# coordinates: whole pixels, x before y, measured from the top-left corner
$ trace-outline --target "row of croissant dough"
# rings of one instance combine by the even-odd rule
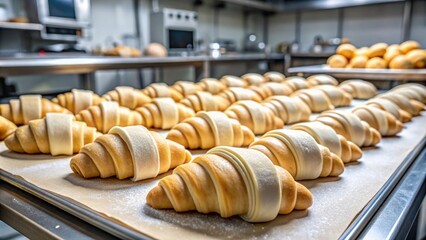
[[[359,80],[349,80],[338,85],[335,79],[326,75],[314,75],[306,80],[299,77],[286,78],[281,74],[273,72],[264,75],[248,74],[241,77],[226,76],[219,80],[205,79],[196,84],[181,81],[170,87],[162,84],[153,84],[142,90],[121,86],[101,97],[87,91],[77,90],[60,95],[51,101],[35,96],[24,96],[0,107],[0,135],[7,136],[4,143],[12,151],[22,153],[45,153],[55,155],[73,155],[70,166],[74,173],[84,178],[106,178],[131,179],[136,181],[155,177],[174,168],[173,174],[165,177],[147,195],[147,204],[156,209],[174,209],[179,212],[195,210],[202,213],[216,212],[223,217],[238,215],[248,222],[261,222],[273,220],[277,215],[310,208],[313,201],[311,193],[302,185],[294,181],[341,175],[344,170],[344,164],[362,158],[361,148],[378,144],[383,136],[394,136],[402,130],[402,123],[421,113],[426,102],[426,87],[416,84],[407,84],[399,86],[384,94],[376,96],[376,89],[370,83]],[[334,110],[335,107],[349,105],[352,98],[372,98],[351,111]],[[188,149],[211,149],[205,154],[193,159]],[[166,138],[146,128],[171,129]],[[322,112],[314,121],[309,121],[311,112]],[[297,123],[284,131],[283,124]],[[14,124],[26,124],[17,128]],[[257,141],[254,135],[262,135]],[[66,113],[73,112],[75,116]]]

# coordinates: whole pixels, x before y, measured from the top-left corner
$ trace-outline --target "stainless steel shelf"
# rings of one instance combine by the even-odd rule
[[[44,28],[43,27],[41,24],[31,23],[23,23],[5,22],[0,22],[0,29],[6,29],[21,30],[36,31],[40,31]]]

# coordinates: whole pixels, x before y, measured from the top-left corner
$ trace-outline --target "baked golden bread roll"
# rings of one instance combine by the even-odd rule
[[[403,55],[402,51],[400,50],[400,46],[397,44],[393,44],[388,47],[385,54],[384,53],[383,59],[388,63],[390,63],[392,59],[396,57],[396,56]]]
[[[142,117],[139,113],[135,111],[125,107],[119,106],[117,102],[103,102],[96,106],[92,106],[87,109],[80,112],[80,113],[74,116],[79,121],[85,122],[89,127],[94,127],[99,131],[103,133],[107,133],[112,127],[117,126],[123,126],[138,125],[142,124]]]
[[[142,120],[140,124],[148,128],[162,129],[164,130],[172,128],[173,126],[187,118],[195,116],[194,110],[183,105],[184,104],[176,103],[170,98],[155,98],[152,102],[147,104],[134,110],[141,114]]]
[[[397,119],[403,123],[410,121],[412,117],[412,114],[402,109],[397,105],[393,102],[387,99],[383,98],[373,98],[364,103],[366,104],[366,105],[375,107],[388,112],[394,116]]]
[[[246,126],[253,131],[254,134],[263,134],[270,130],[279,129],[283,127],[284,125],[283,121],[279,118],[268,108],[258,103],[251,100],[243,100],[235,103],[230,106],[224,113],[229,117],[238,120],[242,125]]]
[[[246,81],[239,77],[231,75],[224,75],[226,76],[222,76],[222,77],[219,81],[221,82],[228,87],[246,87],[248,83]]]
[[[355,144],[360,147],[364,147],[373,146],[377,144],[381,141],[381,136],[379,132],[375,129],[370,126],[367,122],[363,121],[357,116],[350,112],[336,110],[332,110],[321,113],[316,120],[333,128],[336,132]]]
[[[146,56],[155,57],[165,57],[168,55],[168,51],[167,50],[162,44],[158,43],[151,43],[144,49],[144,53]]]
[[[419,113],[424,110],[425,106],[422,102],[412,99],[411,99],[400,93],[396,91],[397,92],[389,92],[382,94],[379,95],[378,98],[384,98],[389,100],[396,104],[397,106],[413,115],[413,116],[417,116],[421,114]]]
[[[132,126],[124,127],[116,126],[110,130],[108,134],[98,137],[94,142],[83,147],[78,154],[71,159],[70,166],[74,173],[84,178],[95,178],[93,177],[108,178],[114,176],[119,179],[131,178],[132,181],[137,181],[155,177],[191,160],[191,154],[182,146],[172,141],[166,139],[158,133],[150,131],[142,126]]]
[[[70,92],[68,92],[61,94],[60,94],[55,98],[52,99],[52,102],[56,103],[63,107],[67,109],[74,114],[76,114],[85,109],[93,105],[98,105],[101,101],[105,101],[106,100],[100,97],[96,94],[89,90],[74,89]]]
[[[338,85],[338,81],[333,77],[329,75],[323,74],[314,74],[316,75],[312,75],[306,79],[309,87],[313,87],[319,85],[331,85],[336,86]]]
[[[153,83],[141,91],[145,94],[152,98],[164,98],[169,97],[173,99],[174,101],[178,102],[184,98],[184,96],[179,92],[173,88],[169,87],[167,84],[163,83]]]
[[[266,82],[267,81],[265,77],[260,74],[254,73],[248,73],[241,76],[241,79],[245,80],[247,83],[247,85],[259,85]]]
[[[355,56],[352,58],[347,66],[349,68],[366,68],[367,63],[369,59],[368,58],[367,56],[363,55],[358,55],[360,56]]]
[[[194,112],[205,111],[224,111],[230,104],[229,100],[226,99],[217,95],[214,95],[210,94],[212,93],[199,91],[195,93],[195,94],[181,100],[180,103],[194,110]]]
[[[345,57],[348,59],[351,59],[353,57],[356,50],[356,49],[352,44],[346,43],[347,44],[342,44],[336,49],[336,53]]]
[[[209,149],[218,146],[230,146],[241,147],[248,146],[254,139],[254,133],[247,127],[240,124],[237,120],[229,118],[227,115],[222,112],[210,111],[212,112],[198,112],[195,117],[189,118],[174,126],[167,135],[167,139],[174,141],[182,145],[188,149]]]
[[[72,114],[70,111],[51,101],[47,99],[41,97],[41,95],[21,95],[19,99],[14,99],[10,100],[8,104],[0,104],[0,115],[11,121],[17,125],[28,124],[30,120],[39,119],[45,117],[47,113],[65,113]]]
[[[405,83],[407,84],[402,84],[395,87],[390,91],[393,92],[397,92],[409,98],[410,99],[414,99],[418,101],[422,102],[426,104],[426,86],[422,85],[418,83]]]
[[[294,91],[300,90],[301,89],[305,89],[309,88],[308,82],[307,82],[305,78],[296,76],[291,76],[293,77],[287,77],[283,83],[283,84],[287,85]]]
[[[171,88],[175,89],[177,91],[184,97],[186,97],[195,94],[196,92],[201,90],[201,87],[192,82],[188,81],[177,81]]]
[[[412,69],[414,68],[414,64],[405,56],[404,55],[401,55],[394,57],[389,64],[389,68],[392,69]]]
[[[332,68],[344,68],[348,65],[348,61],[347,58],[341,55],[337,54],[330,56],[327,60],[327,65]]]
[[[161,179],[158,185],[149,192],[146,199],[147,204],[156,209],[173,209],[178,212],[196,211],[202,213],[209,213],[214,212],[225,218],[238,215],[248,222],[266,222],[275,219],[278,214],[287,214],[295,210],[304,210],[310,207],[313,201],[312,194],[302,185],[296,182],[288,172],[280,167],[274,166],[266,156],[256,150],[226,147],[218,147],[210,150],[207,154],[195,158],[191,163],[182,165],[176,168],[172,174]]]
[[[205,78],[201,80],[197,84],[197,86],[199,86],[201,91],[205,91],[210,93],[213,94],[218,94],[228,88],[227,87],[223,82],[222,82],[214,78]]]
[[[269,71],[271,72],[267,72],[263,75],[266,80],[266,81],[271,82],[281,82],[285,80],[285,75],[279,72],[273,71]]]
[[[314,88],[310,89],[302,89],[295,92],[290,96],[293,97],[298,97],[308,105],[312,112],[316,112],[315,113],[334,109],[334,107],[330,99],[326,93],[325,92],[318,89],[312,89]]]
[[[261,138],[250,145],[250,149],[254,149],[259,151],[266,155],[271,160],[274,165],[280,166],[287,170],[296,180],[304,180],[315,179],[321,177],[338,176],[344,172],[344,163],[336,154],[331,153],[329,149],[317,143],[313,137],[304,131],[296,130],[281,129],[271,131],[262,136]]]
[[[400,49],[404,55],[415,49],[420,49],[421,47],[419,43],[417,41],[409,40],[410,41],[406,41],[400,44]]]
[[[379,57],[374,57],[370,59],[366,62],[365,68],[374,69],[383,69],[387,68],[387,63],[383,58]]]
[[[372,127],[379,131],[382,136],[393,136],[397,134],[402,131],[403,126],[401,122],[395,118],[392,114],[378,108],[373,107],[368,105],[362,105],[350,110],[362,120],[366,122]]]
[[[341,83],[340,83],[339,87],[345,91],[349,93],[356,99],[368,99],[373,97],[377,94],[377,90],[375,86],[371,83],[363,80],[355,79],[350,79],[352,80],[347,80]]]
[[[274,96],[265,100],[262,104],[272,110],[273,113],[282,120],[286,124],[297,123],[295,122],[309,121],[310,116],[311,114],[311,110],[307,104],[303,102],[300,98],[292,98],[285,96]]]
[[[7,136],[11,135],[16,129],[17,127],[14,123],[7,119],[1,116],[0,117],[0,141],[4,140]]]
[[[368,47],[362,47],[360,48],[355,50],[354,54],[354,58],[356,56],[364,56],[368,57],[369,49]]]
[[[381,57],[379,58],[383,57],[386,52],[387,48],[388,48],[388,44],[384,43],[377,43],[370,46],[368,54],[368,57],[370,58]]]
[[[128,47],[126,46],[120,45],[113,48],[107,50],[103,52],[103,55],[110,56],[130,57],[137,57],[142,56],[142,52],[140,50],[133,48]]]
[[[257,102],[261,102],[262,100],[261,96],[260,96],[254,91],[250,89],[235,87],[230,87],[230,88],[226,90],[218,95],[219,96],[229,101],[230,104],[234,103],[241,100],[252,100]]]
[[[137,90],[131,87],[125,86],[118,86],[113,90],[106,93],[103,97],[104,98],[109,101],[113,101],[118,102],[120,106],[126,107],[130,109],[134,109],[152,101],[152,99],[148,96],[143,93],[139,90]]]
[[[353,96],[350,94],[338,87],[330,85],[320,85],[313,88],[323,91],[330,99],[332,105],[335,107],[349,106],[351,103]]]
[[[426,68],[426,50],[422,49],[416,49],[409,52],[405,55],[408,60],[414,65],[414,68],[420,68],[418,69],[425,68]]]
[[[349,141],[341,135],[336,133],[332,128],[320,122],[306,122],[304,123],[299,123],[294,125],[289,129],[296,130],[300,130],[306,132],[314,138],[317,143],[328,148],[330,151],[340,157],[344,163],[356,161],[362,157],[362,150],[358,146],[353,143]]]
[[[249,89],[253,91],[258,94],[258,95],[261,99],[265,99],[272,96],[280,95],[289,96],[293,91],[292,87],[290,87],[290,85],[282,83],[274,82],[269,82],[262,84],[259,86],[250,86]]]
[[[31,120],[28,125],[24,125],[16,129],[16,131],[7,137],[5,140],[6,147],[11,151],[15,152],[32,154],[41,153],[50,154],[54,156],[59,155],[71,155],[78,152],[83,146],[94,141],[100,134],[96,132],[96,128],[88,127],[84,122],[74,121],[72,115],[59,113],[48,113],[44,119]]]

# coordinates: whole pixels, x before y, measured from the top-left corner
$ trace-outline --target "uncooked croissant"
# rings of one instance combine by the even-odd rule
[[[231,75],[224,75],[219,81],[221,82],[228,87],[246,87],[248,83],[239,77]]]
[[[345,138],[341,135],[336,133],[332,128],[320,122],[305,122],[293,125],[290,129],[297,130],[301,130],[306,132],[312,136],[316,141],[317,143],[322,145],[326,147],[333,153],[340,157],[344,163],[356,161],[362,157],[362,152],[360,148],[356,145]]]
[[[191,160],[191,154],[180,145],[174,142],[167,140],[158,133],[150,131],[142,126],[134,126],[122,127],[116,126],[110,130],[108,134],[98,137],[94,142],[83,147],[78,154],[71,159],[70,166],[74,173],[84,178],[92,178],[96,177],[105,178],[115,176],[119,179],[124,179],[132,177],[132,181],[137,181],[155,177]]]
[[[118,87],[117,87],[113,90],[106,93],[103,97],[108,100],[118,102],[120,106],[126,107],[130,109],[134,109],[138,107],[140,107],[152,101],[152,99],[148,96],[143,93],[139,90],[137,90],[131,87],[125,86],[120,86]]]
[[[4,140],[6,137],[10,135],[16,130],[17,126],[12,122],[5,118],[1,116],[0,117],[0,141]]]
[[[309,88],[309,86],[305,78],[296,76],[291,76],[293,77],[287,77],[283,83],[288,85],[288,86],[292,88],[293,91],[296,91],[301,89],[305,89]]]
[[[248,146],[254,139],[254,133],[248,128],[240,124],[237,120],[227,117],[227,115],[221,112],[212,111],[210,112],[198,112],[195,117],[189,118],[178,124],[173,127],[168,134],[167,138],[180,144],[189,149],[209,149],[218,146],[233,146],[237,147],[244,146]]]
[[[299,98],[292,98],[285,96],[274,96],[267,99],[262,104],[267,107],[273,111],[275,115],[282,119],[285,124],[289,124],[299,122],[305,121],[309,121],[311,113],[310,107]]]
[[[271,160],[274,165],[280,166],[287,170],[296,180],[302,180],[315,179],[319,177],[338,176],[344,172],[344,163],[337,155],[333,153],[327,148],[318,144],[313,137],[304,131],[296,130],[280,129],[282,130],[274,130],[267,133],[258,140],[254,142],[250,145],[250,149],[254,149],[259,151],[266,155]]]
[[[279,118],[268,108],[258,103],[251,100],[242,100],[244,101],[239,101],[230,106],[224,113],[229,117],[238,120],[242,125],[246,126],[253,131],[254,134],[263,134],[271,130],[278,129],[282,128],[284,125],[283,121]]]
[[[398,120],[391,114],[388,112],[372,106],[366,105],[362,105],[351,110],[356,115],[362,120],[368,123],[372,127],[379,131],[382,136],[393,136],[402,131],[403,127],[402,123]]]
[[[269,82],[283,82],[285,79],[285,75],[279,72],[271,71],[269,72],[267,72],[263,75],[265,79]]]
[[[314,88],[314,89],[318,89],[322,91],[330,98],[331,102],[334,107],[349,106],[351,103],[353,96],[340,88],[330,85],[320,85],[315,87]]]
[[[307,80],[307,84],[311,87],[319,85],[331,85],[336,86],[338,85],[338,81],[333,77],[329,75],[323,74],[317,74],[311,76],[306,79]]]
[[[171,88],[175,89],[178,92],[184,97],[187,97],[196,93],[196,92],[201,90],[202,89],[193,82],[187,81],[177,81]]]
[[[369,99],[373,97],[377,94],[377,90],[375,86],[371,83],[363,80],[353,79],[351,80],[347,80],[341,83],[340,83],[339,87],[341,88],[352,95],[354,99]]]
[[[248,73],[241,76],[241,79],[245,80],[247,83],[247,85],[259,85],[266,82],[267,80],[262,75],[255,73]]]
[[[334,107],[330,99],[327,94],[322,91],[318,89],[302,89],[295,92],[290,96],[294,97],[298,97],[302,100],[308,105],[312,112],[320,112],[334,109]]]
[[[407,97],[407,98],[416,100],[426,104],[426,86],[416,83],[407,83],[395,87],[390,91],[392,92],[396,92],[401,94]]]
[[[16,152],[33,154],[40,153],[55,155],[71,155],[78,152],[83,146],[94,141],[100,134],[96,132],[96,129],[91,127],[87,127],[84,122],[73,121],[73,116],[68,114],[54,113],[48,113],[44,119],[31,120],[28,125],[22,126],[16,129],[16,131],[5,139],[5,143],[9,150]]]
[[[136,109],[135,111],[139,112],[142,116],[142,120],[141,125],[142,125],[148,128],[163,129],[169,129],[178,123],[189,117],[193,117],[195,114],[193,110],[179,103],[175,103],[172,98],[154,98],[152,102],[147,104],[142,107]]]
[[[9,101],[9,104],[0,104],[0,115],[11,121],[17,125],[28,124],[29,120],[38,119],[45,117],[47,113],[67,113],[72,114],[68,110],[55,103],[54,103],[47,99],[41,97],[41,95],[21,95],[19,99],[13,99]]]
[[[52,99],[52,102],[56,103],[72,112],[74,114],[76,114],[85,109],[93,105],[98,105],[101,101],[105,101],[106,100],[102,98],[95,94],[91,91],[87,90],[74,89],[70,92],[67,92],[63,94],[59,94],[57,97]]]
[[[229,100],[226,99],[217,95],[213,95],[208,92],[202,92],[200,91],[190,96],[181,100],[180,103],[192,109],[196,112],[203,111],[224,111],[230,104]]]
[[[383,98],[374,98],[369,100],[364,104],[371,106],[384,110],[392,114],[395,118],[404,123],[410,121],[412,117],[412,115],[408,112],[402,109],[397,105],[390,100]]]
[[[265,99],[272,96],[276,96],[280,95],[289,96],[293,91],[291,87],[289,87],[289,85],[281,83],[273,82],[268,82],[263,84],[259,86],[250,86],[249,90],[250,89],[257,93],[258,94],[260,98]]]
[[[370,126],[367,122],[363,121],[357,116],[350,112],[334,110],[330,110],[322,113],[316,120],[329,126],[333,128],[336,132],[355,144],[360,147],[374,146],[381,141],[381,136],[379,132],[375,129]]]
[[[240,88],[235,87],[231,87],[218,95],[229,101],[230,104],[234,103],[241,100],[252,100],[258,102],[262,101],[262,99],[257,93],[250,89]]]
[[[217,79],[213,78],[205,78],[201,80],[196,84],[201,88],[200,90],[208,92],[212,94],[217,94],[227,89],[227,86],[222,82]]]
[[[167,176],[160,180],[159,184],[148,193],[146,200],[148,205],[157,209],[173,209],[178,212],[195,211],[202,213],[216,212],[225,218],[238,215],[248,222],[264,222],[272,220],[279,214],[287,214],[295,210],[304,210],[310,207],[313,201],[311,193],[302,185],[296,182],[287,171],[278,166],[274,166],[266,156],[256,150],[228,147],[218,147],[210,150],[207,154],[197,157],[191,163],[178,166],[172,175]]]
[[[142,91],[147,95],[152,98],[158,98],[171,97],[174,101],[178,102],[184,98],[184,96],[179,92],[173,88],[169,87],[167,84],[163,83],[152,83]]]
[[[410,99],[396,91],[397,92],[389,92],[382,94],[378,95],[377,98],[384,98],[389,100],[396,104],[398,107],[408,112],[414,116],[416,116],[420,115],[420,112],[424,110],[425,106],[423,103],[413,99]]]
[[[96,106],[92,106],[87,109],[82,111],[74,117],[79,121],[85,122],[89,127],[95,127],[99,131],[103,133],[107,133],[112,127],[117,126],[123,126],[138,125],[142,124],[142,116],[137,112],[125,107],[119,106],[117,102],[103,102]]]

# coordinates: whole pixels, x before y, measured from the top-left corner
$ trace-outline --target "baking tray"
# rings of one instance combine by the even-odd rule
[[[363,69],[331,68],[327,65],[319,65],[296,67],[288,68],[288,72],[293,74],[302,73],[306,75],[319,74],[326,74],[331,75],[337,78],[342,78],[346,79],[353,78],[358,78],[374,80],[393,81],[426,81],[426,69],[400,69],[402,70],[394,69]]]
[[[189,239],[210,238],[279,238],[298,239],[303,238],[330,239],[342,237],[355,237],[376,211],[411,163],[419,150],[424,149],[426,131],[424,127],[426,116],[423,115],[406,124],[405,128],[398,138],[386,138],[378,145],[378,149],[365,149],[365,153],[359,164],[348,165],[343,175],[338,178],[326,178],[310,181],[301,182],[310,188],[314,196],[314,206],[307,211],[297,211],[289,215],[281,216],[269,223],[255,224],[246,223],[237,217],[223,219],[215,214],[206,215],[195,213],[178,214],[171,210],[165,211],[151,210],[146,206],[140,206],[140,211],[134,211],[134,215],[142,215],[147,218],[153,218],[147,223],[141,222],[140,225],[131,224],[122,216],[105,211],[85,203],[68,191],[68,186],[59,185],[54,188],[49,185],[51,176],[46,176],[46,170],[57,169],[63,170],[63,167],[68,165],[69,158],[52,158],[45,155],[32,156],[22,161],[9,159],[13,154],[3,151],[4,145],[0,143],[0,179],[20,188],[109,233],[121,238],[141,239],[152,238],[185,238]],[[80,181],[94,186],[98,184],[112,188],[122,185],[137,190],[145,191],[155,185],[159,178],[134,184],[127,180],[123,181],[112,179],[103,180],[99,179]],[[121,190],[112,189],[110,193],[105,196],[111,198]],[[41,174],[38,180],[29,176],[29,172]],[[130,203],[124,195],[119,203]],[[143,193],[139,204],[144,205]],[[31,159],[37,159],[49,158],[38,162]],[[381,170],[382,180],[377,173]],[[127,206],[119,206],[125,211]],[[357,105],[360,101],[354,101]]]

